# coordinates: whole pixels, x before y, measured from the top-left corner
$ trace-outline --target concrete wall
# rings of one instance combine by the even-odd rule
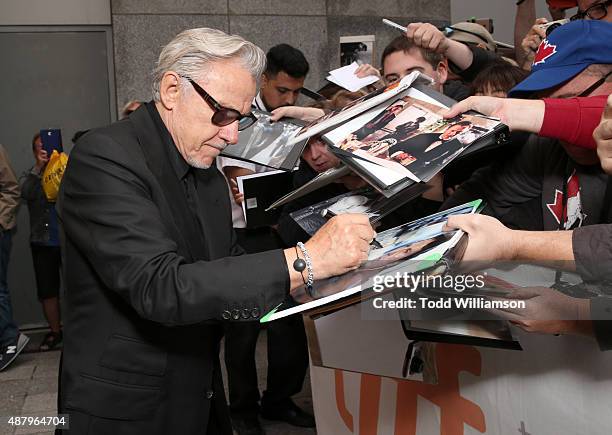
[[[112,18],[114,39],[117,98],[119,106],[132,99],[149,100],[151,95],[149,88],[150,74],[160,50],[174,35],[185,29],[193,27],[212,27],[243,36],[266,50],[279,43],[286,42],[302,50],[311,65],[311,72],[306,82],[307,87],[317,89],[325,83],[324,78],[328,70],[339,66],[339,36],[376,34],[375,56],[378,60],[383,48],[398,33],[381,23],[381,18],[386,17],[401,23],[423,20],[446,25],[450,19],[450,0],[380,0],[375,3],[369,0],[160,0],[112,0]]]
[[[0,5],[0,26],[42,25],[107,25],[111,24],[110,0],[1,0]]]
[[[512,44],[514,44],[514,21],[516,10],[516,0],[450,0],[451,6],[451,22],[454,23],[468,19],[472,17],[481,18],[492,18],[494,21],[494,36],[496,40]],[[536,0],[536,16],[551,19],[545,0]],[[572,15],[569,12],[568,16]]]

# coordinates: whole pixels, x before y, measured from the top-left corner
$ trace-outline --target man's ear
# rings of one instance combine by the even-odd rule
[[[448,62],[445,58],[444,60],[440,61],[436,69],[436,71],[438,75],[438,80],[437,80],[440,85],[442,85],[447,81],[448,77]]]
[[[260,89],[261,89],[265,88],[269,81],[269,79],[266,73],[264,72],[261,76],[261,82]]]
[[[171,110],[175,107],[179,100],[181,92],[181,84],[180,77],[174,71],[169,71],[164,74],[160,83],[160,99],[162,104],[167,110]]]

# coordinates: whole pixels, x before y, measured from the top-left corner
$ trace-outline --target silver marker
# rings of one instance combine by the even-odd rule
[[[385,24],[389,26],[397,29],[405,33],[407,30],[407,28],[396,23],[390,20],[383,18],[382,21]]]

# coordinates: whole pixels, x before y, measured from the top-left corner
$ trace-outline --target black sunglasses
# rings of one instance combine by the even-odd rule
[[[241,131],[251,126],[257,121],[257,117],[251,112],[245,115],[241,114],[238,110],[224,107],[217,102],[217,101],[192,79],[188,77],[186,77],[196,91],[202,98],[214,111],[214,113],[211,119],[212,123],[217,126],[226,126],[238,120],[238,130]]]
[[[595,4],[591,6],[584,11],[579,11],[569,19],[572,21],[588,18],[594,20],[601,20],[606,16],[608,12],[607,8],[612,4],[612,0],[608,0]]]

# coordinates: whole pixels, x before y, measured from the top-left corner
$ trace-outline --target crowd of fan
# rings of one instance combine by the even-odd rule
[[[471,109],[500,119],[512,129],[509,142],[457,167],[450,166],[431,181],[429,191],[387,217],[388,226],[407,221],[481,197],[488,204],[482,215],[451,217],[447,226],[465,230],[470,238],[464,261],[524,260],[528,261],[565,260],[586,280],[609,280],[612,261],[611,189],[606,170],[610,170],[610,100],[607,115],[602,118],[607,97],[612,90],[612,49],[606,41],[612,40],[612,12],[607,1],[578,1],[578,12],[568,24],[547,31],[540,26],[547,20],[538,18],[514,53],[498,49],[490,33],[478,23],[458,23],[443,31],[428,23],[409,23],[407,32],[392,40],[383,51],[380,70],[370,65],[360,65],[357,76],[379,75],[381,86],[394,83],[415,69],[433,78],[432,87],[459,102],[445,116],[450,118]],[[612,337],[602,316],[612,299],[600,298],[593,300],[573,298],[550,288],[516,291],[512,297],[530,299],[530,311],[497,313],[529,331],[588,335],[596,337],[602,349],[612,348]],[[350,103],[366,93],[340,90],[325,101],[303,106],[295,105],[308,71],[308,64],[299,51],[284,44],[270,49],[264,82],[254,105],[274,114],[273,120],[287,116],[310,121]],[[234,225],[242,242],[249,252],[294,245],[309,238],[288,214],[366,184],[353,174],[286,205],[276,227],[257,230],[246,229],[240,204],[243,199],[235,184],[236,177],[267,170],[258,166],[222,157],[217,164],[226,176],[234,208]],[[230,373],[230,401],[237,428],[257,427],[256,377],[252,375],[250,409],[245,404],[245,371],[255,374],[253,352],[259,325],[232,326],[226,338],[226,363]],[[295,349],[296,360],[280,371],[268,371],[268,388],[261,402],[265,416],[267,394],[274,393],[275,379],[285,378],[285,394],[299,391],[306,364],[306,345],[301,324],[292,320],[275,322],[268,328],[268,366],[278,368],[275,359],[282,349]],[[293,178],[294,189],[313,179],[318,174],[341,163],[318,136],[309,140]],[[283,329],[283,334],[274,334],[274,328]],[[533,7],[532,1],[518,7]],[[555,18],[562,12],[552,9]]]

